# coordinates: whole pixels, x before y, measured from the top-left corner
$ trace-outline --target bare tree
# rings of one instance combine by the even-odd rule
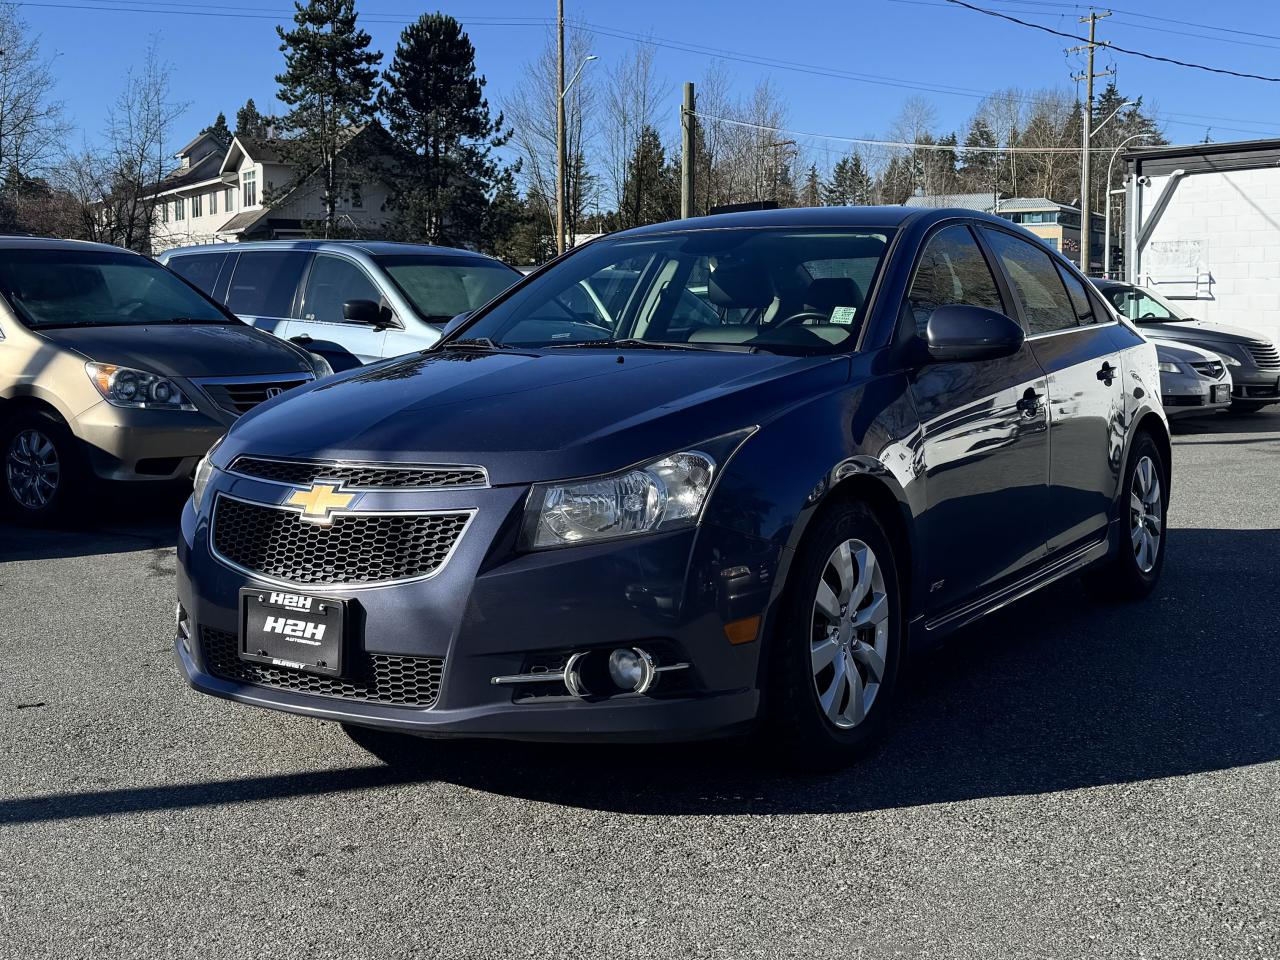
[[[503,107],[514,131],[513,144],[521,156],[521,173],[527,195],[544,199],[546,232],[554,234],[556,183],[557,58],[554,36],[549,32],[543,49],[523,67],[522,79]],[[571,244],[576,237],[586,211],[598,198],[596,178],[592,174],[593,159],[587,152],[588,138],[597,102],[596,87],[589,68],[583,70],[565,99],[566,131],[566,231]],[[566,82],[591,51],[592,36],[577,26],[566,24]]]
[[[64,119],[62,103],[53,97],[55,81],[49,60],[40,55],[39,38],[28,33],[28,26],[19,15],[17,5],[0,2],[0,176],[6,180],[15,173],[24,177],[42,176],[53,164],[69,129]]]
[[[637,43],[628,56],[618,62],[609,75],[603,103],[603,118],[602,129],[609,190],[615,207],[620,207],[630,166],[637,152],[645,128],[659,128],[671,112],[667,101],[671,87],[659,79],[655,71],[653,45]]]

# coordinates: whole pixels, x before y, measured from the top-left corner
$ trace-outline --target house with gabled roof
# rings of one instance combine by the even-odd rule
[[[324,219],[323,185],[314,175],[297,178],[280,139],[237,136],[228,144],[205,132],[178,151],[179,166],[156,186],[151,242],[153,254],[175,247],[209,243],[272,239],[295,239],[308,235],[308,224]],[[389,190],[384,182],[363,183],[351,196],[338,200],[339,225],[344,235],[371,238],[380,237],[390,216],[386,209]],[[360,148],[383,154],[391,150],[385,130],[375,123],[353,132],[344,149]]]

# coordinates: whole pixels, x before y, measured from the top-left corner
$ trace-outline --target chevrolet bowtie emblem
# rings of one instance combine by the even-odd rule
[[[327,524],[331,522],[333,511],[347,508],[355,498],[354,494],[339,491],[337,486],[325,483],[315,483],[308,490],[295,490],[284,503],[302,508],[301,516],[304,520],[315,523]]]

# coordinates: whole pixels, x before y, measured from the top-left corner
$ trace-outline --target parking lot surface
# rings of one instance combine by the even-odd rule
[[[972,628],[914,667],[889,743],[869,760],[836,775],[798,779],[763,765],[751,744],[616,748],[423,741],[409,770],[392,770],[351,743],[336,725],[266,712],[195,694],[180,679],[171,654],[176,498],[117,503],[88,531],[45,533],[0,527],[0,955],[8,957],[909,956],[1280,956],[1280,501],[1280,411],[1210,419],[1176,426],[1169,557],[1160,588],[1142,605],[1107,606],[1065,582]]]

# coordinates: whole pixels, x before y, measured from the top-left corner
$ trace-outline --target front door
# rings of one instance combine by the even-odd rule
[[[1119,461],[1124,415],[1122,360],[1107,326],[1100,323],[1089,298],[1082,279],[1042,248],[1004,231],[984,228],[984,234],[1009,280],[1029,332],[1029,345],[1048,378],[1050,438],[1049,550],[1054,553],[1101,540],[1105,535],[1119,479]]]
[[[927,509],[921,521],[927,573],[926,612],[935,617],[989,593],[1041,560],[1046,553],[1045,502],[1049,472],[1049,458],[1044,375],[1030,347],[1025,344],[1015,355],[987,361],[922,364],[913,375],[912,392],[923,432]],[[972,304],[1010,314],[992,271],[969,226],[953,224],[934,234],[927,242],[914,273],[904,310],[922,336],[933,309],[948,303]]]
[[[326,359],[336,372],[383,358],[387,327],[347,321],[344,315],[344,303],[365,299],[382,305],[384,297],[360,265],[343,257],[321,253],[316,255],[306,279],[299,319],[289,325],[289,339]]]

